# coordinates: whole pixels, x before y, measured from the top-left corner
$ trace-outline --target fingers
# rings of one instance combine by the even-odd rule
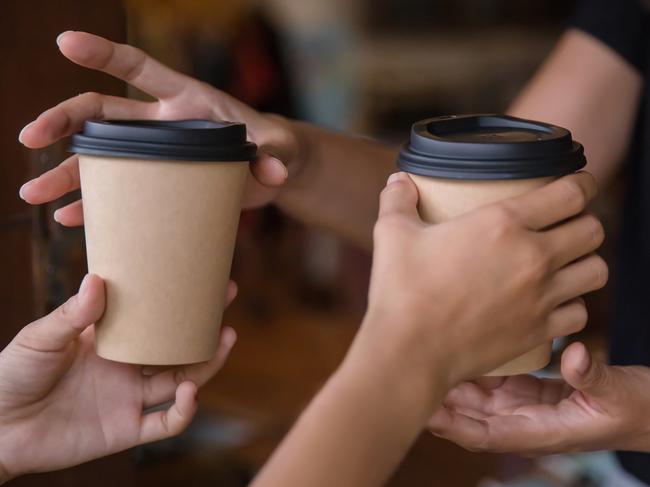
[[[491,398],[489,392],[485,390],[476,384],[471,382],[462,382],[448,393],[444,401],[444,405],[451,408],[460,407],[467,409],[473,409],[482,413],[487,414],[491,413],[490,402]],[[498,379],[504,379],[500,377]]]
[[[470,417],[450,409],[446,414],[436,414],[429,425],[431,432],[437,436],[445,438],[471,451],[510,452],[533,452],[542,450],[559,441],[534,418],[522,415],[492,416],[483,420]],[[554,410],[553,406],[545,405],[536,406],[539,415],[552,414]]]
[[[99,70],[118,78],[157,98],[162,99],[172,97],[180,93],[188,85],[189,78],[163,65],[140,50],[128,45],[115,43],[101,37],[83,32],[68,31],[60,35],[57,42],[63,55],[75,63],[88,68]]]
[[[434,435],[445,438],[466,448],[472,450],[479,449],[489,441],[490,432],[486,421],[469,417],[454,410],[445,407],[441,407],[430,420],[428,425],[429,429]]]
[[[511,198],[502,202],[518,215],[521,221],[531,229],[540,230],[582,213],[597,192],[595,180],[592,175],[586,172],[579,172],[562,178],[536,190],[517,197]]]
[[[595,397],[611,397],[614,390],[615,379],[612,376],[612,369],[604,363],[594,360],[584,344],[577,342],[567,347],[562,356],[561,365],[562,376],[575,389]]]
[[[251,172],[257,181],[264,186],[273,187],[278,187],[283,185],[288,176],[288,171],[285,165],[278,159],[272,156],[265,154],[260,154],[258,158],[251,164],[250,168]]]
[[[586,326],[588,319],[588,312],[584,300],[579,297],[555,309],[550,315],[547,321],[547,330],[549,339],[570,335],[579,332]]]
[[[571,300],[581,295],[603,288],[607,282],[609,271],[606,263],[599,255],[592,254],[558,271],[554,276],[550,284],[550,295],[553,303],[558,304]]]
[[[83,211],[83,204],[81,199],[76,201],[56,210],[53,215],[54,220],[64,226],[69,227],[79,226],[83,224],[84,220]]]
[[[585,215],[576,218],[564,224],[558,226],[542,234],[544,240],[548,246],[552,260],[552,265],[554,269],[560,269],[571,262],[595,251],[600,247],[604,240],[605,236],[604,230],[602,225],[597,218],[591,215]]]
[[[64,348],[80,335],[82,331],[99,319],[103,313],[105,304],[104,285],[102,279],[95,275],[89,274],[84,279],[77,294],[50,314],[30,324],[21,331],[17,339],[26,346],[41,351],[56,351]]]
[[[143,119],[152,118],[156,104],[89,92],[64,101],[44,112],[33,122],[27,125],[21,132],[19,136],[19,141],[29,148],[38,148],[47,146],[63,138],[81,130],[85,121],[93,119]]]
[[[555,405],[570,394],[573,390],[561,379],[545,379],[541,380],[529,375],[506,377],[483,377],[472,382],[463,382],[450,391],[444,401],[445,406],[463,414],[473,417],[509,414],[519,407],[540,404]]]
[[[185,430],[192,420],[197,408],[196,398],[197,386],[191,382],[187,381],[180,384],[175,390],[175,402],[168,410],[155,412],[143,415],[140,426],[140,431],[138,444],[143,444],[168,438],[176,435]]]
[[[397,215],[420,221],[417,211],[418,192],[416,187],[412,180],[403,171],[392,175],[388,178],[387,185],[382,192],[380,197],[379,216],[380,220],[393,215]]]
[[[55,200],[73,190],[80,188],[78,155],[74,154],[56,167],[44,173],[38,177],[24,184],[20,189],[19,193],[21,198],[27,202],[36,205],[41,204]]]
[[[229,354],[236,341],[237,336],[233,329],[227,327],[222,330],[219,345],[217,351],[214,356],[210,361],[198,364],[194,364],[168,370],[152,376],[145,379],[143,387],[144,408],[148,408],[160,404],[169,400],[178,386],[186,381],[190,381],[196,384],[200,387],[215,375],[222,367],[226,361]]]

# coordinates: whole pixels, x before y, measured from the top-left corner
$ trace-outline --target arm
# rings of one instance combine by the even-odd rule
[[[545,121],[568,128],[585,147],[589,170],[599,182],[607,182],[622,163],[629,145],[639,105],[643,80],[638,70],[613,50],[595,38],[574,28],[565,34],[539,71],[510,107],[509,113],[515,116]],[[298,134],[304,148],[298,172],[289,181],[278,200],[279,205],[287,212],[304,221],[326,227],[367,247],[370,241],[371,229],[376,211],[376,200],[386,176],[394,171],[397,149],[371,141],[329,132],[307,124],[293,123],[294,132]]]
[[[427,415],[443,398],[446,390],[443,357],[437,360],[437,375],[431,383],[415,379],[422,376],[409,367],[400,366],[402,361],[398,355],[408,356],[408,350],[394,350],[395,355],[370,354],[357,346],[312,402],[253,483],[252,487],[315,487],[322,486],[357,487],[382,485],[394,470],[422,431]]]
[[[608,182],[623,161],[629,145],[639,105],[643,80],[638,70],[612,49],[597,39],[579,30],[573,29],[565,34],[539,71],[513,103],[509,110],[511,115],[545,121],[569,128],[576,139],[584,144],[588,163],[587,169],[601,182]],[[397,149],[371,141],[329,132],[307,124],[293,123],[293,128],[304,148],[299,169],[280,194],[278,203],[288,213],[304,221],[328,228],[365,246],[369,245],[377,198],[386,176],[394,171]]]
[[[332,231],[367,249],[372,247],[372,229],[377,216],[379,196],[387,177],[396,170],[397,148],[368,139],[330,131],[303,122],[290,122],[302,148],[298,161],[285,186],[278,196],[277,203],[285,212],[300,220]]]
[[[639,72],[616,52],[589,34],[573,29],[564,34],[559,43],[538,72],[510,107],[509,113],[515,116],[541,120],[568,128],[576,139],[584,145],[588,163],[587,168],[600,183],[606,183],[616,173],[626,154],[630,141],[639,105],[643,80]]]
[[[374,230],[375,245],[368,311],[344,362],[309,407],[255,481],[255,487],[377,486],[386,480],[416,438],[448,389],[460,381],[475,377],[547,340],[580,330],[586,324],[585,304],[574,298],[603,285],[607,267],[599,257],[586,257],[603,242],[602,228],[592,216],[579,216],[595,193],[594,179],[584,173],[569,176],[528,194],[488,206],[440,225],[427,225],[417,214],[417,188],[405,174],[395,174],[382,194],[379,219]],[[234,340],[233,332],[224,333],[219,351],[212,361],[145,377],[139,367],[102,360],[94,354],[92,322],[100,317],[104,306],[102,281],[95,276],[87,278],[79,293],[59,311],[26,327],[0,355],[0,480],[30,472],[57,469],[177,433],[189,423],[195,409],[195,386],[185,380],[203,383],[219,368]],[[177,401],[169,410],[143,414],[143,410],[173,398]],[[468,281],[466,276],[487,276],[491,277]]]
[[[566,178],[533,193],[482,209],[455,220],[437,225],[427,225],[416,215],[417,191],[410,179],[396,174],[382,193],[379,219],[374,231],[375,244],[368,310],[362,325],[341,367],[315,398],[256,479],[253,487],[332,486],[369,487],[383,484],[421,432],[427,413],[438,409],[445,391],[463,377],[476,377],[552,336],[562,336],[579,330],[587,322],[583,303],[572,298],[605,283],[606,268],[600,258],[567,265],[579,254],[591,252],[602,242],[602,232],[590,217],[580,217],[550,231],[540,229],[582,211],[593,193],[593,180],[584,173]],[[555,262],[544,274],[521,272],[531,255],[530,245],[554,249],[548,256]],[[465,276],[479,276],[486,272],[492,277],[474,280],[470,286]],[[561,287],[569,293],[556,294]],[[473,245],[480,238],[482,246]]]
[[[156,98],[156,102],[144,102],[92,93],[86,93],[65,101],[43,113],[24,128],[19,137],[20,142],[31,148],[44,147],[81,129],[86,119],[171,119],[198,118],[241,121],[246,123],[250,138],[259,146],[259,157],[251,166],[251,172],[244,199],[244,207],[254,207],[276,202],[287,212],[305,222],[326,228],[367,248],[371,246],[372,225],[376,218],[378,195],[388,174],[394,170],[397,150],[366,139],[339,134],[274,115],[260,113],[218,90],[165,67],[141,51],[130,46],[113,43],[100,37],[81,32],[65,32],[57,41],[61,51],[67,58],[82,66],[103,71],[127,82]],[[75,154],[53,170],[24,185],[20,193],[25,200],[33,204],[49,202],[79,187],[78,158]],[[81,204],[76,202],[56,212],[55,217],[61,224],[69,226],[83,224]]]

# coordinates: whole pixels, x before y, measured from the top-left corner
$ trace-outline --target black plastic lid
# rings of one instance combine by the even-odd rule
[[[73,136],[70,151],[82,154],[117,157],[190,161],[249,161],[255,158],[257,148],[255,144],[247,141],[246,126],[241,123],[198,120],[160,121],[146,120],[85,121],[84,131]]]
[[[502,115],[464,115],[433,118],[417,122],[412,127],[409,143],[405,144],[399,155],[398,166],[401,170],[414,174],[439,178],[484,180],[507,179],[518,179],[565,175],[576,171],[585,166],[586,162],[582,145],[572,140],[571,133],[566,129],[549,124]]]

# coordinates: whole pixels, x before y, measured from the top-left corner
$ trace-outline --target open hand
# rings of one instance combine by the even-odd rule
[[[650,405],[650,368],[638,366],[619,367],[606,365],[593,359],[583,344],[575,342],[564,351],[561,364],[563,380],[541,379],[526,375],[503,378],[486,377],[476,381],[462,383],[449,393],[442,408],[431,418],[430,429],[434,434],[451,440],[472,451],[515,452],[531,456],[567,452],[610,449],[623,450],[650,451],[650,421],[647,416]]]
[[[197,387],[205,383],[220,369],[236,339],[235,331],[228,327],[222,330],[218,350],[209,362],[173,368],[146,376],[140,366],[109,361],[96,356],[94,349],[94,327],[90,325],[100,318],[104,310],[104,282],[96,275],[87,275],[77,295],[49,315],[26,326],[0,354],[0,481],[25,473],[58,469],[74,465],[138,445],[176,435],[188,426],[195,412]],[[175,400],[168,410],[146,413],[146,409],[166,403]],[[236,287],[232,282],[228,289],[227,304],[235,298]]]
[[[140,50],[128,45],[118,44],[88,33],[68,31],[60,35],[57,41],[62,54],[75,63],[88,68],[99,70],[125,81],[156,98],[152,103],[94,93],[85,93],[65,101],[46,111],[22,130],[19,140],[29,148],[43,148],[82,129],[84,121],[92,119],[140,119],[159,120],[204,119],[237,121],[246,123],[250,140],[259,145],[259,158],[250,165],[251,173],[244,197],[244,207],[261,206],[273,200],[289,174],[285,166],[296,161],[298,149],[296,137],[288,122],[282,117],[260,113],[209,85],[175,71],[161,64]],[[57,167],[24,185],[19,192],[22,198],[33,205],[52,201],[79,187],[78,157],[74,154]],[[82,204],[80,200],[56,211],[55,219],[65,226],[74,226],[83,224]]]

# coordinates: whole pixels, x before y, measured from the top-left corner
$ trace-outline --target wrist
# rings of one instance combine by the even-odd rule
[[[362,375],[380,382],[385,389],[394,399],[403,403],[425,423],[441,402],[453,385],[450,372],[449,363],[442,349],[402,333],[395,333],[395,331],[403,331],[407,324],[389,318],[385,315],[377,316],[368,312],[341,368],[344,373]]]
[[[286,138],[291,141],[289,144],[292,148],[284,161],[288,171],[288,177],[279,194],[276,202],[282,207],[283,200],[290,200],[293,194],[308,186],[305,180],[309,178],[305,174],[308,168],[314,166],[314,146],[317,142],[311,133],[309,124],[300,121],[292,120],[276,115],[270,115],[278,123],[282,125],[286,133]]]

